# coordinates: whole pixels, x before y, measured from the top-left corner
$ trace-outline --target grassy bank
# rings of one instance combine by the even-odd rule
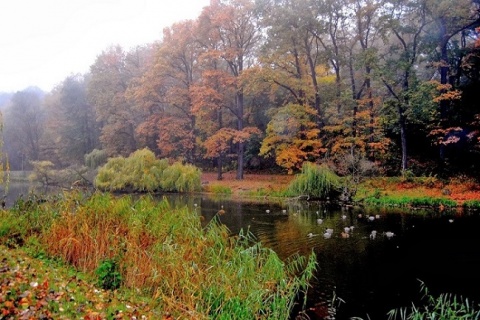
[[[63,267],[87,275],[91,291],[85,295],[101,294],[125,300],[123,309],[93,303],[94,298],[74,297],[68,301],[79,301],[75,307],[61,306],[48,300],[39,304],[34,299],[24,300],[26,292],[41,285],[45,292],[67,292],[66,285],[58,285],[51,282],[69,283],[68,279],[33,278],[30,283],[18,282],[19,287],[0,298],[0,309],[8,316],[16,317],[30,305],[35,304],[35,317],[44,314],[51,314],[53,318],[73,317],[72,310],[83,312],[82,316],[87,316],[91,313],[98,314],[100,318],[114,318],[116,309],[127,312],[126,304],[137,306],[137,312],[142,315],[154,315],[148,318],[160,319],[164,317],[205,319],[212,318],[261,319],[265,318],[286,319],[291,311],[298,293],[306,288],[315,267],[315,257],[294,257],[288,262],[282,262],[274,252],[254,242],[249,233],[232,237],[226,228],[214,220],[203,228],[198,214],[191,209],[173,210],[166,201],[156,202],[148,196],[135,200],[128,196],[117,198],[107,194],[96,194],[89,198],[83,198],[79,193],[65,194],[65,199],[43,202],[27,201],[8,211],[0,211],[0,241],[12,249],[23,248],[35,256],[49,261],[58,260]],[[17,263],[9,259],[5,270],[18,270]],[[8,273],[3,272],[1,282],[10,283]]]
[[[408,179],[404,179],[400,177],[379,177],[369,179],[361,184],[355,198],[356,201],[369,205],[393,206],[408,207],[423,207],[442,208],[464,207],[468,209],[480,209],[480,185],[472,179],[464,177],[453,178],[448,180],[441,180],[434,177],[421,177]]]
[[[358,203],[371,206],[421,207],[443,208],[456,207],[462,207],[474,210],[480,209],[480,184],[472,179],[464,177],[460,177],[444,180],[433,177],[419,177],[407,179],[400,177],[376,177],[365,180],[361,183],[353,200]],[[212,173],[202,173],[203,192],[228,195],[239,198],[248,197],[265,199],[284,198],[289,195],[287,191],[295,176],[291,175],[274,175],[246,174],[244,180],[235,180],[235,173],[226,173],[220,181],[216,180],[216,175]]]

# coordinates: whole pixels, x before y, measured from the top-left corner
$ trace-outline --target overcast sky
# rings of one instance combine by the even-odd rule
[[[163,28],[183,20],[197,18],[203,7],[209,4],[209,0],[0,0],[0,92],[20,91],[29,86],[37,86],[44,90],[49,91],[71,74],[88,72],[90,66],[94,63],[97,56],[111,45],[119,44],[126,50],[135,46],[160,40]]]

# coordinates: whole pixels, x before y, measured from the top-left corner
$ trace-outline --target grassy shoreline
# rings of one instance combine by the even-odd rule
[[[248,232],[234,236],[214,218],[205,228],[201,224],[201,217],[193,210],[172,208],[166,200],[158,202],[148,195],[137,198],[100,193],[85,198],[79,193],[66,193],[63,199],[43,202],[27,201],[9,210],[0,210],[0,240],[3,259],[0,268],[0,314],[6,319],[13,319],[28,314],[29,318],[63,319],[82,316],[86,319],[117,319],[118,312],[126,313],[131,306],[136,306],[137,314],[151,319],[190,318],[205,319],[235,315],[235,319],[287,319],[295,304],[297,296],[306,289],[316,265],[316,257],[313,253],[308,257],[296,256],[284,262],[271,250],[254,241]],[[107,296],[121,301],[112,306],[97,296]],[[43,271],[45,264],[59,268],[59,273]],[[22,255],[21,248],[32,257]]]
[[[422,177],[407,179],[399,177],[377,177],[367,179],[359,185],[353,203],[369,206],[416,207],[427,207],[440,209],[451,208],[463,208],[475,210],[480,209],[480,184],[472,179],[461,177],[454,178],[447,180],[441,180],[434,177]],[[237,199],[248,198],[270,199],[275,198],[285,198],[285,191],[295,176],[291,175],[246,174],[244,180],[236,180],[234,172],[224,173],[222,180],[216,180],[216,173],[202,173],[203,192],[212,194],[229,196]]]

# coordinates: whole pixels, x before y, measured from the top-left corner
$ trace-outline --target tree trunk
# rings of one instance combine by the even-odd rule
[[[222,174],[223,160],[223,154],[220,154],[217,160],[217,180],[222,180],[223,178]]]
[[[240,132],[244,129],[243,128],[244,98],[243,91],[241,88],[237,94],[236,104],[237,102],[237,128]],[[244,170],[244,142],[239,142],[238,145],[237,168],[236,180],[243,180]]]
[[[407,148],[406,127],[406,121],[403,108],[400,106],[398,107],[399,117],[400,134],[401,144],[402,156],[401,165],[401,169],[403,173],[407,168]]]

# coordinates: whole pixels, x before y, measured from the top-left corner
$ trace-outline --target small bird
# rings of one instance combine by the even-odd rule
[[[327,232],[326,231],[323,235],[325,239],[330,239],[332,235],[331,233]]]
[[[323,219],[319,218],[317,220],[317,224],[322,224],[323,223]]]
[[[375,219],[375,217],[374,216],[370,216],[368,217],[369,221],[374,221]]]
[[[326,233],[333,234],[333,232],[334,230],[330,228],[326,228],[325,231]]]
[[[349,227],[345,227],[344,230],[344,232],[348,234],[351,230],[351,228]]]
[[[389,231],[385,233],[385,236],[389,239],[393,237],[394,236],[396,235],[392,232]]]
[[[375,240],[377,233],[377,231],[376,230],[372,230],[369,237],[370,237],[371,240]]]
[[[271,212],[270,211],[268,208],[266,211],[267,214]]]
[[[342,219],[344,220],[348,217],[346,215],[342,215]]]

